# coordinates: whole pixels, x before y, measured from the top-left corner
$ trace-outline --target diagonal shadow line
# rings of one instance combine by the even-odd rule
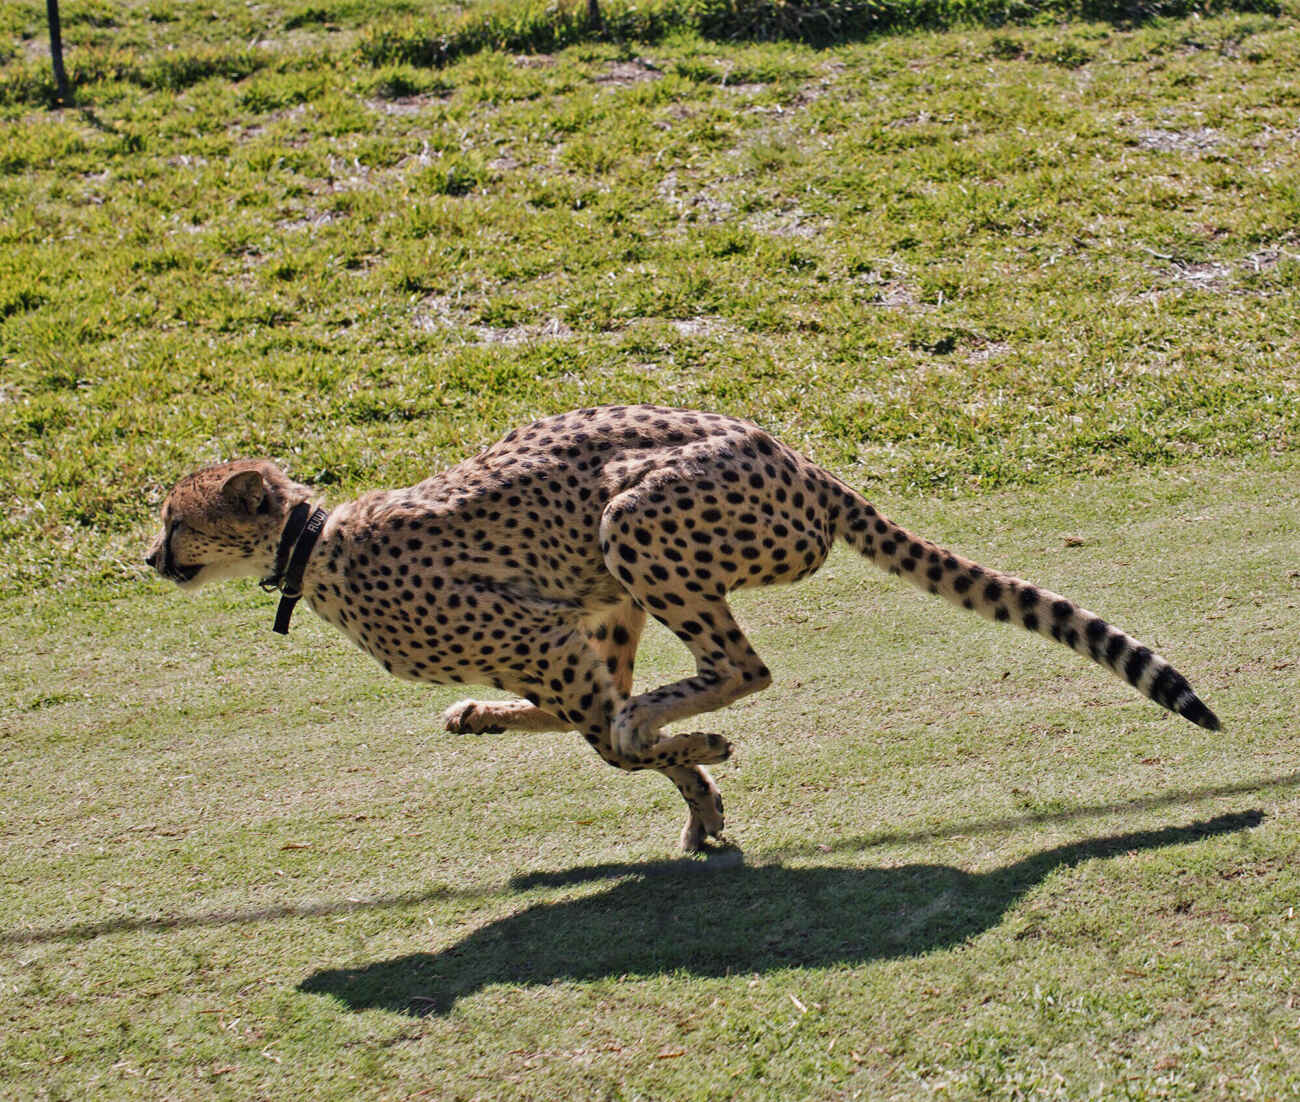
[[[885,831],[823,843],[809,843],[775,848],[766,852],[775,858],[864,850],[884,845],[922,842],[1013,830],[1022,826],[1070,822],[1124,812],[1161,809],[1215,798],[1257,793],[1267,789],[1300,788],[1300,770],[1277,776],[1209,786],[1162,795],[1076,807],[1059,811],[1032,812],[981,821],[913,831]]]
[[[276,905],[258,908],[240,908],[187,915],[113,918],[100,921],[31,929],[0,931],[0,944],[22,945],[68,940],[90,940],[117,932],[162,931],[264,922],[289,917],[321,917],[375,909],[402,908],[441,899],[458,898],[483,898],[500,892],[501,888],[459,889],[437,887],[426,891],[389,894],[366,899]]]
[[[917,831],[886,831],[824,843],[811,843],[774,848],[750,855],[760,863],[772,859],[864,850],[886,845],[922,842],[1008,831],[1024,826],[1068,822],[1126,812],[1157,809],[1221,797],[1255,793],[1268,789],[1300,787],[1300,770],[1278,776],[1198,788],[1165,795],[1081,806],[1054,812],[1029,813]],[[636,874],[642,877],[680,875],[684,867],[711,871],[744,861],[739,848],[729,846],[706,853],[706,861],[687,858],[632,864],[616,862],[573,868],[556,872],[545,871],[516,875],[509,880],[509,887],[519,892],[541,887],[561,887]]]
[[[486,898],[501,891],[498,887],[456,889],[441,887],[421,892],[400,893],[364,899],[225,910],[193,915],[124,917],[92,922],[0,932],[0,945],[38,944],[66,940],[90,940],[113,933],[146,930],[161,931],[274,921],[285,917],[320,917],[374,909],[397,908],[448,898]],[[1218,797],[1251,793],[1267,789],[1300,787],[1300,769],[1289,774],[1191,790],[1161,796],[1085,806],[1058,812],[1033,813],[913,832],[890,831],[828,843],[781,847],[765,852],[759,859],[866,850],[878,846],[990,833],[1050,822],[1065,822],[1133,810],[1149,810]],[[715,870],[744,862],[740,849],[729,847],[713,852],[706,861],[682,858],[634,865],[617,863],[573,869],[560,873],[541,872],[512,877],[508,889],[522,892],[538,887],[559,887],[599,879],[612,879],[635,873],[642,877],[678,875],[685,868],[697,871]]]
[[[880,867],[749,865],[738,862],[710,871],[706,862],[615,864],[563,870],[537,882],[568,884],[585,880],[618,879],[598,892],[537,904],[489,922],[438,952],[421,951],[351,966],[319,968],[298,985],[298,991],[331,997],[353,1012],[377,1009],[414,1016],[449,1013],[460,999],[499,984],[535,986],[685,973],[705,977],[860,964],[913,957],[960,945],[999,925],[1023,896],[1055,871],[1091,860],[1200,842],[1256,827],[1264,820],[1263,811],[1245,810],[1187,824],[1086,839],[1039,852],[1009,865],[975,874],[953,866],[920,864]]]

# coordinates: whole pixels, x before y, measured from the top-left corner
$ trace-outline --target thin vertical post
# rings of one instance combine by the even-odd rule
[[[64,66],[58,4],[58,0],[47,0],[47,10],[50,38],[50,44],[54,75],[57,89],[56,93],[58,106],[67,106],[71,102],[66,73]]]

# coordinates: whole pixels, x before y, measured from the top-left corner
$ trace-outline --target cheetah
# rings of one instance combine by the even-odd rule
[[[1216,731],[1220,722],[1171,665],[1138,641],[1063,596],[973,562],[891,522],[851,487],[750,422],[712,413],[641,405],[580,409],[516,429],[479,454],[410,488],[370,492],[326,512],[313,492],[267,460],[238,460],[202,469],[180,481],[162,504],[162,531],[147,554],[147,564],[185,590],[222,578],[253,577],[282,594],[275,629],[284,633],[299,597],[398,677],[420,682],[488,685],[512,694],[510,701],[462,700],[443,713],[446,730],[458,733],[577,730],[606,762],[622,770],[659,770],[679,789],[689,811],[680,846],[697,852],[724,831],[723,802],[706,766],[728,759],[733,746],[716,732],[665,733],[666,726],[715,710],[768,686],[772,677],[733,616],[726,597],[733,590],[799,581],[820,568],[836,540],[843,540],[878,566],[961,608],[1050,637],[1126,679],[1151,700],[1201,726]],[[634,658],[648,613],[674,633],[694,657],[695,674],[634,696]]]

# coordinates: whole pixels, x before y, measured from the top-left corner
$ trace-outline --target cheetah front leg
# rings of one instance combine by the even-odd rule
[[[443,713],[448,732],[478,734],[501,733],[507,730],[532,732],[570,730],[574,726],[524,700],[486,701],[468,699],[457,702]],[[661,770],[675,785],[688,806],[688,819],[680,838],[682,850],[689,853],[699,852],[705,847],[707,839],[720,837],[725,825],[724,807],[720,793],[706,770],[698,765],[668,767]],[[613,755],[611,741],[603,736],[594,744],[609,763],[628,768]]]
[[[628,601],[620,605],[584,616],[579,627],[595,658],[605,667],[614,691],[625,697],[630,693],[635,652],[646,616]],[[572,730],[574,726],[526,700],[498,701],[482,701],[467,699],[454,704],[442,714],[446,728],[450,733],[465,734],[501,733],[507,730],[536,732]]]

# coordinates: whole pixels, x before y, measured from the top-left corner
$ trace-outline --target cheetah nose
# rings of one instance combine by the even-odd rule
[[[158,569],[159,553],[157,549],[151,551],[146,557],[145,561],[148,566],[155,569]]]

